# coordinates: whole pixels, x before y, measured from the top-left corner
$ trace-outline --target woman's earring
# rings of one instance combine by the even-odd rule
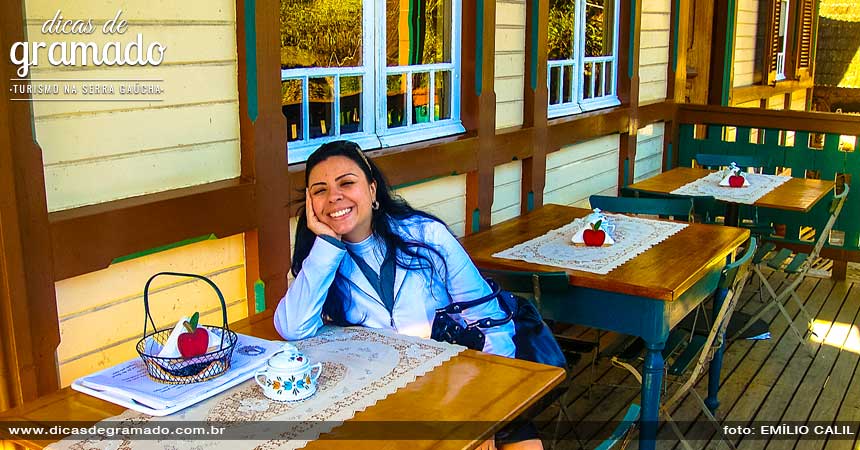
[[[374,200],[371,205],[373,210],[378,210],[380,206],[379,202],[376,200]]]

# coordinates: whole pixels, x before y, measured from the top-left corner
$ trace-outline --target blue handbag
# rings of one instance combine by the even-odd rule
[[[482,329],[502,325],[513,319],[515,327],[514,343],[516,347],[516,358],[564,368],[567,363],[561,349],[533,303],[526,299],[501,289],[495,281],[486,279],[493,292],[489,295],[472,301],[453,303],[445,307],[437,309],[432,326],[431,339],[458,344],[479,351],[483,349],[485,338]],[[493,300],[498,299],[499,306],[507,315],[501,319],[485,318],[464,326],[452,318],[450,314],[458,314],[464,310]]]

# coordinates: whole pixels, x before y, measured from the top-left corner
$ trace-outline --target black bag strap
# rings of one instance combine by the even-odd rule
[[[466,328],[487,328],[502,325],[512,320],[513,314],[507,304],[501,297],[502,291],[500,286],[493,279],[485,279],[492,291],[489,295],[474,300],[461,302],[456,302],[436,310],[437,313],[454,314],[458,314],[466,309],[486,303],[498,297],[498,303],[500,307],[507,315],[500,319],[484,318],[472,323],[468,324]]]

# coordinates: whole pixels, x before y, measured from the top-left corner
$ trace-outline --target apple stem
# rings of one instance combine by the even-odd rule
[[[194,331],[194,329],[189,322],[190,321],[184,321],[183,324],[184,327],[188,332],[193,333]]]

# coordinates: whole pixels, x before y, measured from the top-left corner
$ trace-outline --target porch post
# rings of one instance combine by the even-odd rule
[[[54,274],[50,227],[48,219],[42,152],[34,139],[31,120],[31,102],[28,96],[10,94],[11,84],[25,84],[29,81],[11,81],[19,78],[15,67],[5,57],[0,80],[0,101],[5,106],[0,115],[0,333],[0,391],[0,409],[18,404],[58,389],[59,385],[56,358],[56,349],[60,341],[54,282]],[[13,1],[5,5],[4,13],[0,18],[0,49],[10,49],[15,42],[25,41],[23,2]]]

